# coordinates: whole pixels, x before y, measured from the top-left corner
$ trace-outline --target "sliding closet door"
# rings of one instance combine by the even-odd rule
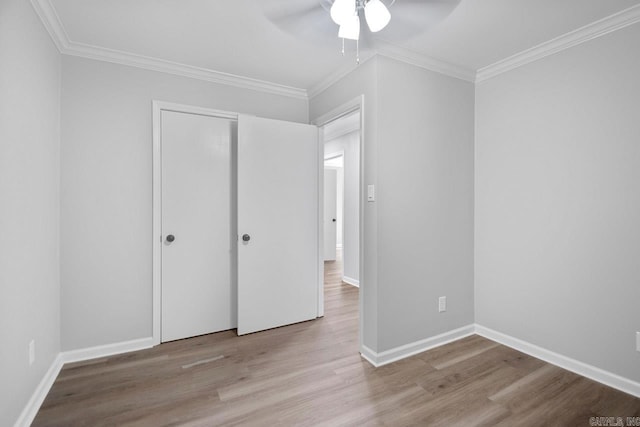
[[[231,277],[232,224],[231,219],[231,148],[232,129],[235,123],[228,119],[162,110],[161,121],[162,193],[162,240],[161,341],[169,341],[234,328],[236,300]]]
[[[240,115],[238,123],[238,285],[238,334],[244,334],[316,318],[318,301],[319,247],[318,243],[319,227],[318,212],[319,162],[318,129],[314,126]]]

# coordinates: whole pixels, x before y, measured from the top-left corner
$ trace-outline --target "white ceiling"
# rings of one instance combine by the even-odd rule
[[[312,87],[337,70],[354,61],[353,56],[342,57],[336,28],[325,10],[320,7],[318,0],[51,0],[70,41],[75,43],[105,48],[305,89]],[[394,39],[386,41],[416,53],[438,59],[473,71],[628,8],[640,4],[640,0],[462,0],[457,8],[440,23],[409,39]],[[393,23],[396,15],[396,30],[416,0],[397,0],[391,9]],[[421,0],[425,2],[445,3],[457,0]],[[298,13],[301,17],[285,19],[281,16]],[[395,35],[391,26],[387,38]],[[385,37],[384,29],[379,35]]]
[[[406,43],[406,48],[475,70],[485,67],[505,58],[557,37],[633,6],[640,4],[640,0],[463,0],[458,7],[448,18],[428,33]]]

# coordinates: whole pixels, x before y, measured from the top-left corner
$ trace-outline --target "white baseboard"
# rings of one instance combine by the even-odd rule
[[[378,366],[375,361],[377,357],[375,352],[368,347],[364,345],[362,345],[360,353],[361,353],[361,357],[368,361],[371,364],[376,367]]]
[[[359,287],[359,280],[355,279],[352,278],[347,276],[343,276],[342,280],[343,282],[356,287]]]
[[[474,334],[475,330],[474,325],[468,325],[463,327],[415,342],[377,353],[363,345],[361,355],[375,367],[379,367],[446,344]]]
[[[65,363],[70,363],[110,356],[123,353],[145,349],[153,347],[153,339],[149,337],[125,342],[110,344],[88,348],[69,351],[59,353],[32,395],[29,401],[23,410],[15,424],[14,427],[28,427],[34,420],[43,402]]]
[[[491,329],[476,324],[470,325],[422,340],[378,353],[363,345],[361,351],[361,356],[375,367],[382,366],[449,343],[471,335],[476,334],[544,361],[624,392],[640,398],[640,383],[585,363],[551,351]]]
[[[15,423],[14,427],[27,427],[31,425],[37,414],[43,402],[56,379],[63,365],[61,354],[58,354],[40,382]]]
[[[126,353],[130,351],[142,350],[153,347],[153,338],[143,338],[135,340],[75,350],[67,351],[58,354],[42,379],[31,396],[31,398],[16,421],[15,427],[26,427],[31,425],[57,377],[65,363],[80,362],[86,360],[102,357],[112,356],[116,354]]]
[[[151,337],[110,344],[75,350],[67,351],[61,353],[62,359],[64,363],[70,363],[105,357],[124,353],[146,349],[153,347],[153,338]]]
[[[640,383],[631,380],[618,375],[579,361],[551,351],[491,329],[475,324],[475,330],[476,334],[517,350],[539,359],[611,387],[640,398]]]
[[[428,338],[378,353],[363,345],[361,349],[361,356],[375,367],[379,367],[452,342],[474,334],[479,335],[585,377],[640,398],[640,383],[562,355],[488,328],[477,324],[469,325]],[[64,352],[60,353],[55,359],[32,395],[16,422],[15,427],[28,427],[36,417],[38,411],[64,364],[109,356],[153,347],[153,338],[150,337],[123,342]]]

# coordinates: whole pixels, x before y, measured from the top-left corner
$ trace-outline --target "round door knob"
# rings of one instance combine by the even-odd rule
[[[336,219],[334,218],[333,217],[332,222],[336,222]]]
[[[242,237],[242,239],[245,243],[246,242],[250,241],[250,235],[246,234],[245,233]]]
[[[175,240],[175,236],[170,234],[168,236],[167,234],[166,241],[170,243],[171,243]]]

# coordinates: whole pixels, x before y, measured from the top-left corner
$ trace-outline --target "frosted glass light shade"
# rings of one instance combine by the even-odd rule
[[[330,14],[332,19],[336,24],[341,25],[350,19],[354,15],[356,8],[356,0],[335,0],[330,10]]]
[[[352,14],[350,18],[340,26],[339,31],[338,37],[353,40],[358,40],[360,32],[360,20],[358,14]]]
[[[385,28],[390,21],[391,16],[389,11],[385,5],[379,0],[371,0],[366,4],[364,12],[366,20],[370,30],[373,32],[377,32]]]

